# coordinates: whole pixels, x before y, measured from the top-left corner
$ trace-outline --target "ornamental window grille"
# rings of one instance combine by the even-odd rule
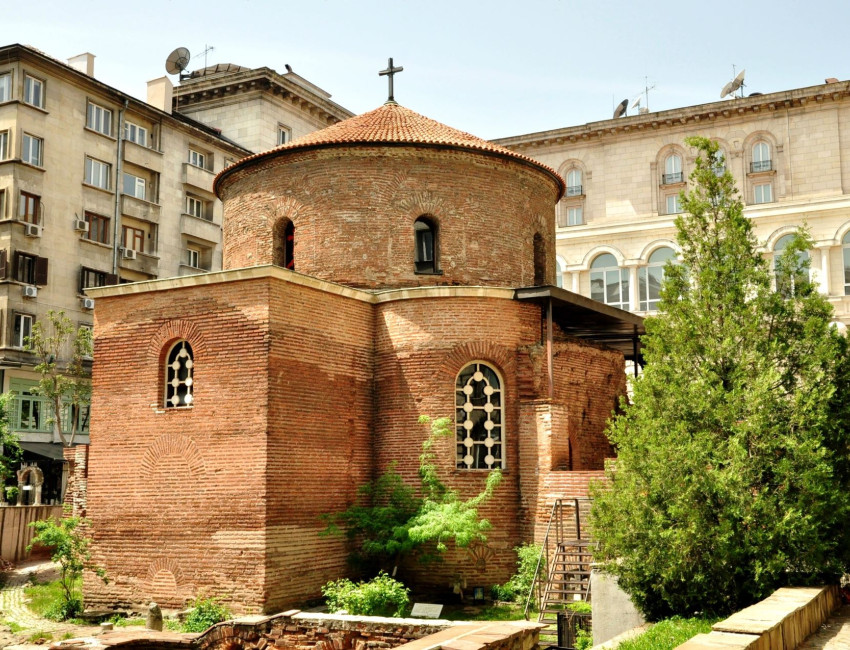
[[[464,367],[458,375],[456,383],[456,423],[457,469],[490,469],[502,468],[504,463],[503,424],[502,418],[503,408],[501,381],[495,370],[484,363],[474,362]]]
[[[175,343],[167,355],[166,368],[165,407],[171,408],[191,406],[193,402],[193,369],[194,365],[192,348],[188,341],[182,340]]]

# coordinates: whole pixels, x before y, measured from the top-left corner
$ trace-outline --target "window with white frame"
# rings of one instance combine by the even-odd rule
[[[44,108],[44,82],[30,75],[24,75],[24,92],[23,101],[28,104],[41,108]]]
[[[186,249],[186,257],[187,265],[194,268],[201,268],[201,250],[197,248],[191,246]]]
[[[796,235],[792,233],[783,236],[778,239],[774,247],[774,271],[777,291],[786,298],[796,295],[802,287],[810,282],[809,269],[809,251],[797,251],[794,267],[790,269],[779,269],[779,260],[785,250],[794,240]]]
[[[670,215],[674,214],[678,214],[682,212],[681,199],[678,193],[666,196],[666,214]]]
[[[23,133],[22,144],[21,160],[26,163],[40,167],[43,165],[43,139],[26,133]]]
[[[186,197],[186,213],[198,218],[210,220],[208,214],[207,205],[209,204],[204,200],[191,195]]]
[[[772,194],[772,183],[763,183],[761,184],[757,184],[753,186],[753,203],[758,204],[769,203],[773,201]]]
[[[0,160],[4,160],[8,157],[9,151],[9,141],[10,133],[7,129],[3,131],[0,131]]]
[[[112,132],[112,111],[96,104],[89,102],[87,106],[87,116],[86,127],[105,135],[111,136]]]
[[[665,263],[671,259],[675,259],[675,253],[670,247],[663,247],[657,249],[650,255],[647,266],[640,268],[638,274],[640,311],[656,311],[660,296],[660,290],[663,280]]]
[[[629,270],[619,268],[616,258],[611,253],[604,253],[597,256],[591,264],[591,298],[609,305],[623,309],[629,309]]]
[[[125,140],[129,141],[144,147],[148,147],[149,134],[146,128],[129,121],[125,121],[124,136]]]
[[[674,153],[667,156],[665,160],[665,169],[662,181],[662,184],[674,184],[683,182],[684,180],[682,168],[682,159],[680,155]]]
[[[0,103],[10,101],[11,99],[11,72],[0,74]]]
[[[127,195],[129,195],[142,200],[146,200],[146,179],[126,172],[124,174],[122,192]]]
[[[188,154],[188,163],[196,167],[207,169],[207,154],[190,148]]]
[[[180,340],[173,344],[166,357],[164,402],[165,408],[187,407],[193,405],[193,390],[194,384],[193,375],[194,361],[192,348],[189,342],[185,340]]]
[[[771,150],[769,145],[765,142],[762,141],[757,143],[753,146],[752,153],[751,172],[755,173],[760,172],[768,171],[772,170]]]
[[[283,125],[278,125],[277,138],[277,144],[282,145],[287,144],[291,139],[291,132],[289,128]]]
[[[24,348],[27,343],[27,339],[31,336],[32,326],[34,319],[32,315],[19,313],[15,313],[14,316],[11,346],[17,348]]]
[[[843,264],[844,266],[844,296],[850,296],[850,230],[842,239]]]
[[[86,157],[85,174],[85,182],[90,185],[103,189],[110,189],[111,165],[90,157]]]
[[[456,382],[456,465],[458,469],[483,469],[488,470],[502,468],[504,463],[503,407],[501,379],[494,369],[484,362],[474,362],[465,366],[458,375]]]
[[[583,206],[579,205],[575,206],[568,206],[566,209],[566,226],[575,226],[584,224],[583,213]]]
[[[726,169],[726,162],[727,160],[726,155],[723,149],[719,148],[716,154],[715,163],[712,168],[716,176],[721,176],[725,173]]]
[[[580,169],[576,169],[574,168],[569,171],[566,179],[567,183],[566,196],[568,197],[579,196],[583,195],[582,173]]]

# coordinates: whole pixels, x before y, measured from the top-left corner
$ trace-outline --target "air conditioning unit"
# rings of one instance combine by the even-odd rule
[[[132,249],[125,249],[127,248],[123,249],[123,258],[126,259],[131,260],[135,260],[137,257],[137,251]]]
[[[90,223],[84,220],[76,219],[74,221],[74,230],[81,232],[88,232],[90,228]]]
[[[93,310],[95,306],[95,299],[86,297],[81,299],[82,308],[88,310]]]
[[[25,285],[22,289],[22,294],[24,298],[36,298],[38,293],[38,287],[31,285]]]
[[[41,237],[42,233],[42,227],[37,224],[25,223],[25,232],[26,236],[33,237]]]

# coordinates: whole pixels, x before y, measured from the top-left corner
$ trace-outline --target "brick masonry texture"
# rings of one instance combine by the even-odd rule
[[[296,151],[251,166],[248,170],[225,177],[220,193],[224,201],[224,269],[231,269],[273,263],[273,230],[280,219],[292,221],[295,228],[295,270],[306,274],[355,287],[382,288],[441,285],[528,286],[534,284],[534,235],[540,234],[545,248],[545,283],[555,284],[555,227],[550,215],[559,190],[550,177],[521,163],[473,152],[414,147],[376,147]],[[425,215],[438,224],[438,266],[443,275],[414,274],[414,220]]]
[[[542,307],[513,299],[512,290],[393,289],[435,285],[520,286],[536,283],[554,283],[554,226],[548,216],[560,190],[551,174],[520,161],[464,149],[379,144],[287,151],[236,168],[219,180],[224,206],[224,273],[97,293],[91,437],[85,506],[92,521],[95,559],[112,578],[107,586],[89,575],[84,587],[91,606],[138,606],[152,601],[176,609],[198,594],[223,598],[236,613],[277,611],[318,596],[323,583],[350,573],[344,540],[322,536],[320,515],[341,510],[354,501],[358,487],[395,464],[407,483],[418,485],[418,458],[429,429],[417,423],[420,415],[454,418],[456,378],[470,361],[486,362],[500,374],[503,393],[504,481],[480,513],[493,524],[487,546],[447,553],[443,562],[422,567],[415,559],[400,567],[399,578],[444,593],[455,581],[484,587],[505,581],[515,570],[515,547],[544,528],[555,498],[582,496],[612,452],[602,431],[625,387],[622,354],[556,334],[552,349],[554,390],[550,393]],[[164,408],[165,359],[172,344],[186,338],[194,349],[193,406]],[[457,470],[455,440],[441,440],[434,448],[442,479],[466,498],[478,494],[486,481],[485,470]],[[413,222],[426,214],[438,224],[440,276],[413,274]],[[275,267],[244,269],[275,263],[275,231],[283,218],[295,223],[295,273]],[[302,275],[363,289],[359,292]]]

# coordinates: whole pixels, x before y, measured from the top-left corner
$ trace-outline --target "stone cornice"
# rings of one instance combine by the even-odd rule
[[[788,109],[797,109],[813,104],[841,101],[850,96],[850,80],[821,85],[727,100],[681,108],[589,123],[581,125],[497,139],[492,142],[518,151],[548,147],[599,141],[629,133],[645,133],[685,126],[691,128],[700,123],[715,124],[720,121],[763,113],[769,114]]]
[[[352,116],[350,111],[330,100],[322,90],[291,72],[283,75],[267,67],[227,74],[212,75],[208,78],[202,77],[185,81],[174,88],[174,101],[184,110],[188,108],[202,107],[205,103],[225,97],[254,92],[268,93],[315,117],[322,122],[330,125]],[[286,78],[291,74],[293,79]]]

